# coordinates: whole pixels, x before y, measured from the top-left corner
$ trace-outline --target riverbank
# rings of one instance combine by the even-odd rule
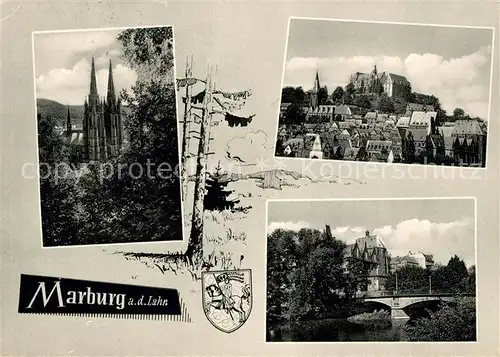
[[[374,310],[376,311],[364,313],[352,316],[347,319],[348,322],[355,324],[364,326],[370,329],[384,329],[388,328],[392,325],[391,316],[390,312],[385,310],[378,310],[380,311]]]

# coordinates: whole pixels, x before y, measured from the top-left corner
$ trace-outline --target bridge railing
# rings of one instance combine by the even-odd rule
[[[366,292],[359,292],[356,294],[356,298],[367,298],[390,297],[407,297],[430,296],[475,296],[475,293],[462,293],[450,291],[436,291],[426,292],[404,291],[368,291]]]

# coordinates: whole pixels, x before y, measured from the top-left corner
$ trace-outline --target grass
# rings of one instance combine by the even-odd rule
[[[209,212],[205,212],[204,232],[211,232],[209,233],[204,233],[203,251],[204,249],[203,261],[199,262],[195,262],[194,266],[188,263],[185,254],[181,251],[165,253],[125,252],[117,252],[114,254],[120,254],[124,256],[126,260],[134,260],[140,262],[164,275],[189,275],[193,281],[201,280],[201,272],[213,270],[235,270],[240,269],[244,256],[243,252],[245,248],[247,237],[246,233],[238,229],[239,221],[246,218],[246,214],[242,212],[232,212],[228,210],[221,212],[217,211]],[[190,223],[190,214],[185,220]]]

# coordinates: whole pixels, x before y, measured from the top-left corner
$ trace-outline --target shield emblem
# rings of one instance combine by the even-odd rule
[[[235,331],[241,327],[247,320],[251,312],[253,295],[252,290],[251,269],[244,270],[214,271],[202,272],[202,296],[204,311],[205,315],[212,325],[223,332],[230,333]]]

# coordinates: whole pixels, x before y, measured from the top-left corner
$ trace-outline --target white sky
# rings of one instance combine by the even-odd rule
[[[120,89],[129,88],[135,83],[136,73],[125,65],[120,57],[122,52],[121,46],[116,39],[121,30],[94,30],[92,31],[82,31],[39,33],[34,33],[34,48],[36,91],[37,98],[51,99],[66,105],[83,105],[85,98],[89,92],[90,80],[91,58],[95,58],[98,92],[100,96],[105,96],[107,91],[107,84],[109,60],[112,60],[115,89],[115,93],[119,93]]]
[[[376,64],[379,72],[385,71],[406,76],[411,83],[413,91],[437,95],[444,109],[450,114],[459,106],[472,116],[478,116],[487,120],[490,82],[493,31],[489,29],[404,25],[337,21],[292,19],[290,25],[285,68],[284,85],[301,86],[306,90],[312,88],[315,72],[318,68],[322,85],[327,85],[330,93],[338,86],[345,86],[351,73],[358,72],[371,72]]]
[[[410,251],[421,251],[432,254],[436,262],[446,264],[451,257],[456,254],[465,261],[468,266],[475,264],[475,240],[474,201],[470,199],[435,199],[430,200],[403,200],[309,201],[285,201],[281,202],[269,201],[268,212],[268,234],[278,228],[297,230],[301,228],[312,228],[324,230],[326,224],[330,225],[333,235],[347,243],[352,243],[355,239],[364,235],[366,230],[380,235],[386,244],[392,256],[405,255]]]

